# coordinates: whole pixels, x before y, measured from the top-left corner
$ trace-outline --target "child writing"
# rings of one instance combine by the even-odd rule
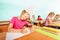
[[[54,23],[56,22],[52,22],[52,17],[56,14],[54,12],[50,12],[47,17],[45,22],[45,26],[54,26],[55,24]]]
[[[28,12],[25,11],[27,10],[23,10],[21,16],[17,17],[13,17],[10,22],[9,26],[8,31],[13,32],[19,32],[26,33],[27,31],[26,32],[26,27],[25,26],[27,25],[32,26],[26,21],[29,17],[30,19],[30,14],[29,16]],[[32,27],[29,28],[31,29]]]

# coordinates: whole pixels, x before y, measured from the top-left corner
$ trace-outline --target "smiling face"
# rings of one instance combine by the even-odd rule
[[[26,13],[21,16],[21,20],[26,20],[31,16],[27,13]]]

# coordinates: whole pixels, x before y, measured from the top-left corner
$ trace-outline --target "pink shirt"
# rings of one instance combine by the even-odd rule
[[[48,26],[49,22],[48,21],[49,18],[51,22],[52,20],[52,18],[48,16],[46,19],[45,26]]]
[[[21,29],[26,25],[28,25],[28,22],[24,20],[20,20],[16,17],[13,17],[11,21],[9,22],[13,24],[13,28],[16,29]]]

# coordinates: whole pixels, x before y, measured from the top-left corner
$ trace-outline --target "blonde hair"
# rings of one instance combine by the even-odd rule
[[[56,15],[55,14],[54,12],[50,12],[48,15],[48,16],[52,15]]]
[[[23,10],[21,14],[22,15],[28,12],[25,10]]]
[[[21,14],[21,16],[26,13],[27,13],[28,16],[29,14],[29,20],[30,18],[30,14],[25,10],[23,10]]]

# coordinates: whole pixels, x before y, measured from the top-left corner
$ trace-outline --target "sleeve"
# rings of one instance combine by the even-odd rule
[[[47,19],[50,19],[50,17],[47,17]]]
[[[27,25],[30,23],[26,22],[26,26]]]
[[[15,18],[16,17],[13,17],[10,22],[10,23],[14,24]]]
[[[39,18],[36,19],[39,20]]]
[[[27,26],[32,27],[32,23],[31,25],[28,21],[27,23]]]
[[[49,23],[52,22],[52,19],[49,17],[47,18]]]
[[[41,17],[40,20],[43,20]]]

